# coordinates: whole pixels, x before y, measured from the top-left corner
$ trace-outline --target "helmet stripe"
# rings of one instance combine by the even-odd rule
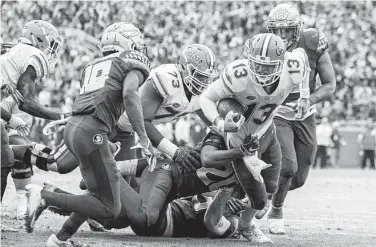
[[[213,68],[214,68],[214,59],[215,61],[214,55],[212,51],[209,47],[205,46],[204,46],[209,54],[211,62],[210,60],[210,67]]]
[[[264,41],[262,50],[261,55],[261,56],[265,57],[267,55],[268,47],[269,44],[272,36],[273,35],[269,33],[269,35],[268,33]]]

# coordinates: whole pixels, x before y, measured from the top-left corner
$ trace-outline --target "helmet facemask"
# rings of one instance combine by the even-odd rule
[[[209,69],[209,68],[204,71],[202,71],[194,67],[193,64],[188,63],[186,66],[187,67],[188,75],[184,77],[184,82],[190,92],[194,95],[200,95],[205,89],[208,85],[212,83],[217,74],[215,70],[213,69]]]
[[[250,71],[250,77],[252,81],[261,86],[267,86],[272,84],[276,82],[279,78],[282,72],[283,60],[278,60],[272,61],[271,62],[269,57],[264,57],[256,56],[256,58],[254,58],[250,56],[248,56],[248,60]]]
[[[56,38],[51,35],[47,35],[46,38],[49,44],[49,47],[43,50],[48,60],[50,69],[53,69],[55,66],[61,54],[60,52],[61,46],[61,41],[57,38]]]
[[[281,37],[284,42],[286,46],[287,50],[292,50],[299,40],[300,39],[300,35],[302,24],[300,23],[290,25],[283,23],[284,24],[280,23],[281,24],[269,25],[267,27],[270,32]]]

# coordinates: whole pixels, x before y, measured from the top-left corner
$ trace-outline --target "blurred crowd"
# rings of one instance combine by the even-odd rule
[[[98,46],[101,35],[105,27],[114,22],[121,21],[131,22],[141,29],[145,37],[145,41],[148,46],[148,55],[154,67],[164,63],[176,63],[182,47],[192,43],[202,43],[212,48],[218,58],[218,70],[221,71],[226,64],[234,59],[242,57],[244,41],[254,34],[266,31],[265,25],[269,11],[281,1],[273,2],[257,1],[249,2],[197,1],[193,2],[169,1],[53,1],[49,0],[36,2],[21,0],[19,1],[1,1],[1,39],[5,42],[17,42],[24,23],[30,20],[37,19],[47,20],[56,26],[62,34],[64,43],[61,58],[52,76],[41,83],[39,97],[43,104],[55,107],[62,107],[64,111],[69,111],[74,97],[78,94],[80,73],[83,67],[94,58],[100,56]],[[376,2],[369,1],[345,2],[304,2],[292,2],[301,13],[305,28],[312,27],[319,29],[327,36],[330,44],[329,52],[335,69],[337,80],[337,92],[331,99],[318,105],[318,117],[328,117],[330,121],[376,118],[376,42],[374,42],[376,21]]]

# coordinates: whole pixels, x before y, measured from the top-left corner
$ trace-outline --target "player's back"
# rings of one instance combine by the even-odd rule
[[[81,79],[81,87],[80,94],[76,99],[73,105],[73,115],[90,115],[106,124],[110,131],[114,128],[120,116],[124,112],[123,97],[123,82],[128,73],[132,70],[140,70],[146,76],[148,76],[150,63],[148,59],[141,53],[133,51],[125,51],[127,52],[115,53],[95,60],[85,67]]]
[[[44,53],[40,50],[30,45],[27,45],[22,43],[18,43],[13,47],[8,50],[5,54],[1,55],[0,59],[0,63],[1,69],[0,68],[1,80],[1,85],[10,84],[16,85],[20,76],[24,73],[29,65],[35,69],[38,80],[45,76],[49,74],[48,67],[48,62],[47,58]]]

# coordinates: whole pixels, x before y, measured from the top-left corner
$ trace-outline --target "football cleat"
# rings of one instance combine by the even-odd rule
[[[271,218],[267,220],[269,227],[269,231],[271,234],[280,235],[285,235],[286,233],[286,232],[284,224],[284,220],[282,219],[275,219]]]
[[[27,211],[25,217],[25,226],[26,230],[28,233],[32,233],[35,225],[36,220],[37,220],[44,210],[48,207],[45,202],[42,198],[41,195],[41,191],[44,190],[53,192],[57,187],[55,185],[48,181],[44,182],[44,187],[38,185],[32,184],[30,184],[25,187],[26,191],[27,201]]]
[[[29,184],[25,187],[27,198],[27,211],[25,217],[25,226],[26,230],[28,233],[32,233],[34,228],[36,218],[36,214],[38,207],[40,207],[42,203],[41,192],[43,188],[42,186],[33,184]]]
[[[252,222],[250,226],[246,228],[240,229],[239,228],[239,233],[245,238],[249,241],[253,243],[273,243],[273,242],[270,238],[266,236],[256,224],[257,223]]]
[[[62,241],[57,238],[55,234],[52,234],[48,239],[46,245],[48,247],[89,247],[89,245],[76,243],[69,239],[65,241]]]
[[[258,210],[256,213],[255,218],[259,220],[263,218],[268,211],[271,205],[271,201],[269,199],[262,210]]]

